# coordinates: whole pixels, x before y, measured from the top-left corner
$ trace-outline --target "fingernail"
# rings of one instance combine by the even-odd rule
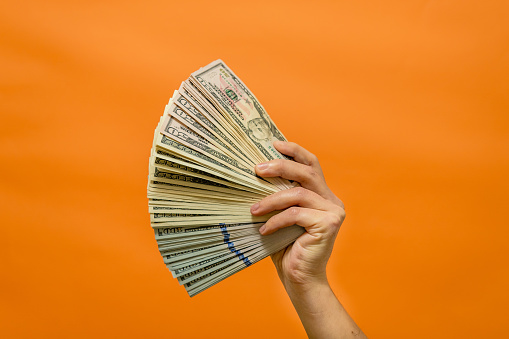
[[[261,226],[259,230],[259,232],[263,235],[264,232],[266,227],[265,228],[265,224]]]
[[[262,171],[266,170],[267,168],[268,170],[269,164],[270,163],[262,163],[260,164],[259,164],[255,167],[258,167],[256,168]]]
[[[255,203],[251,208],[251,213],[253,213],[257,211],[260,205],[259,203]]]

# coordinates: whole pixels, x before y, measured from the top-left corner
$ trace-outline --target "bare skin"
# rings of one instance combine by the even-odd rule
[[[277,210],[285,210],[272,217],[260,229],[260,233],[264,235],[270,234],[282,228],[296,224],[305,228],[306,232],[299,237],[294,244],[271,256],[279,276],[297,312],[309,338],[317,339],[328,338],[367,338],[345,310],[334,294],[328,282],[326,271],[326,265],[331,254],[336,236],[345,217],[344,205],[327,186],[320,165],[316,156],[295,143],[278,141],[274,143],[274,147],[283,154],[293,157],[295,161],[285,160],[274,160],[255,166],[256,173],[262,177],[280,177],[298,182],[301,186],[276,193],[263,199],[251,207],[251,214],[258,216]]]

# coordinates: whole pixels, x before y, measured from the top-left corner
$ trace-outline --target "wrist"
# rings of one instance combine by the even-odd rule
[[[355,337],[366,338],[360,329],[350,317],[335,295],[326,279],[318,279],[310,282],[296,284],[292,283],[285,285],[287,291],[292,303],[296,310],[309,338],[351,338]]]
[[[331,289],[327,277],[325,273],[323,274],[305,277],[300,277],[296,279],[295,277],[288,277],[282,280],[284,286],[290,296],[294,294],[297,295],[313,294],[320,291]]]

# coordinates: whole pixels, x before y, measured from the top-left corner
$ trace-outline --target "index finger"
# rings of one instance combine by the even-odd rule
[[[280,152],[293,158],[297,162],[310,166],[315,167],[320,167],[318,159],[315,155],[307,150],[301,146],[293,142],[275,141],[273,144],[276,149]]]

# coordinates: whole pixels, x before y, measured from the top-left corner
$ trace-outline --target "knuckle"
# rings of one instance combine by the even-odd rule
[[[309,165],[311,166],[319,164],[319,162],[318,158],[315,154],[311,153],[310,152],[307,156],[307,165]]]
[[[336,196],[331,191],[330,193],[330,197],[327,199],[330,201],[336,206],[336,208],[342,209],[344,211],[346,210],[345,207],[344,203]]]
[[[283,173],[285,169],[284,168],[284,164],[281,160],[277,159],[279,160],[274,160],[272,167],[273,171],[278,174],[282,174]]]
[[[341,220],[342,223],[344,221],[346,217],[346,213],[344,209],[341,209],[339,215],[339,216]]]
[[[312,163],[318,163],[318,158],[315,154],[311,153],[310,155],[310,159]]]
[[[295,195],[299,200],[307,196],[309,191],[306,189],[302,187],[294,187],[293,190]]]
[[[314,179],[314,178],[318,177],[318,174],[313,168],[309,168],[308,173],[309,176]]]
[[[318,173],[311,167],[308,167],[305,173],[305,180],[306,180],[310,182],[317,180],[319,177]]]
[[[339,230],[340,227],[342,223],[342,219],[341,216],[335,213],[331,213],[330,215],[329,213],[328,223],[331,228],[335,231]]]
[[[288,210],[288,214],[292,216],[292,217],[296,217],[300,212],[300,208],[296,207],[290,207]]]
[[[341,222],[345,219],[346,215],[345,209],[339,206],[336,206],[333,211],[336,216],[341,220]]]

